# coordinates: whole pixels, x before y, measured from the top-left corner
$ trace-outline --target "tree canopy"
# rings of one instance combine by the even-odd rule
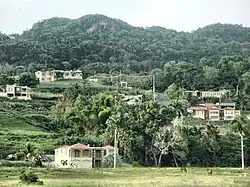
[[[175,61],[183,61],[195,63],[205,58],[203,62],[206,66],[210,66],[219,62],[222,56],[232,55],[240,55],[244,58],[248,58],[250,51],[250,29],[240,25],[222,24],[215,24],[204,27],[192,32],[179,32],[159,27],[150,27],[148,28],[134,27],[125,22],[102,15],[95,14],[93,15],[87,15],[77,19],[58,18],[56,17],[40,21],[34,24],[30,30],[25,31],[20,35],[16,34],[9,36],[0,33],[0,63],[5,64],[5,63],[19,65],[37,64],[42,64],[43,68],[50,67],[63,69],[84,67],[87,71],[95,69],[97,73],[100,72],[118,71],[118,70],[138,72],[143,71],[147,72],[155,68],[163,67],[166,62]],[[214,73],[209,75],[216,76]],[[188,71],[196,71],[191,69]]]

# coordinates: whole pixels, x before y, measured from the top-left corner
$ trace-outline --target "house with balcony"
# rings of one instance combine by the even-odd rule
[[[27,100],[31,100],[31,88],[30,88],[27,86],[19,86],[15,84],[13,85],[6,85],[6,88],[1,90],[0,95],[2,97],[6,97],[12,99]]]
[[[88,145],[78,143],[73,145],[69,146],[68,145],[55,149],[55,166],[59,168],[97,168],[102,167],[102,163],[103,159],[104,158],[110,154],[114,154],[114,147],[109,145],[108,146],[100,147],[91,147]]]

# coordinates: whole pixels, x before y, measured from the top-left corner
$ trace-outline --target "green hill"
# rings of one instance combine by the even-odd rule
[[[240,25],[222,24],[215,24],[204,27],[192,32],[179,32],[155,26],[147,28],[136,27],[132,26],[125,22],[102,15],[96,14],[84,16],[78,19],[58,18],[56,17],[40,21],[34,24],[30,30],[25,31],[20,35],[12,35],[12,40],[5,35],[1,34],[0,38],[4,38],[4,42],[0,45],[0,62],[21,65],[35,64],[39,68],[45,68],[49,67],[56,68],[66,68],[60,63],[64,61],[69,62],[71,68],[77,68],[81,67],[90,72],[92,71],[108,73],[110,70],[117,71],[121,70],[131,72],[149,71],[154,68],[161,67],[168,61],[181,61],[196,62],[205,57],[210,59],[216,64],[222,56],[229,55],[241,55],[247,58],[250,52],[250,28],[244,27]]]

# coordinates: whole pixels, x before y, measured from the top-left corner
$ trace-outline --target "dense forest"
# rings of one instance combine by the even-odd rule
[[[60,63],[65,62],[69,62],[71,68],[78,68],[83,67],[88,70],[94,70],[98,72],[102,72],[119,71],[120,69],[125,72],[147,72],[155,68],[162,68],[166,62],[177,61],[182,61],[196,63],[202,59],[206,58],[210,65],[217,65],[222,56],[227,56],[240,55],[244,60],[248,58],[250,50],[250,28],[246,28],[240,25],[220,24],[215,24],[204,27],[190,33],[186,32],[179,32],[155,26],[147,28],[134,27],[120,20],[114,19],[101,15],[87,15],[78,19],[56,18],[52,18],[35,23],[31,29],[23,32],[21,35],[13,34],[9,36],[0,33],[0,63],[28,66],[39,68],[51,67],[56,68],[66,68]]]

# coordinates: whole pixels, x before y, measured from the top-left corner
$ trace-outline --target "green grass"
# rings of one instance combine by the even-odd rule
[[[0,132],[8,133],[21,134],[44,134],[45,132],[41,131],[43,130],[39,128],[27,123],[24,119],[21,118],[16,116],[8,115],[8,113],[4,113],[0,112]]]
[[[33,93],[32,94],[32,98],[47,99],[53,98],[52,99],[63,97],[61,96],[64,94],[60,94],[48,92],[35,92]]]
[[[43,150],[53,150],[56,146],[56,140],[53,140],[52,136],[53,134],[46,131],[36,126],[36,124],[27,118],[26,118],[24,114],[22,115],[17,112],[13,111],[0,111],[0,159],[4,159],[7,155],[15,153],[23,149],[28,142],[33,143],[38,149]]]
[[[54,87],[61,88],[66,88],[75,84],[82,84],[83,81],[81,80],[60,80],[56,81],[50,82],[45,82],[41,83],[38,85],[37,86],[38,89],[51,87],[54,88]],[[100,83],[96,82],[90,82],[88,83],[92,86],[90,87],[100,87],[113,88],[110,86],[104,85]]]
[[[57,80],[59,81],[48,82],[44,82],[37,85],[38,89],[40,87],[67,87],[74,84],[78,83],[78,84],[82,83],[82,80]]]
[[[111,187],[135,187],[139,186],[148,187],[163,187],[170,186],[174,187],[189,186],[208,186],[212,187],[223,186],[225,187],[230,186],[250,186],[250,169],[246,170],[227,168],[214,168],[213,176],[208,176],[205,168],[188,168],[188,173],[183,173],[177,168],[117,168],[116,170],[112,169],[97,169],[83,170],[61,169],[32,169],[30,170],[39,175],[40,180],[44,181],[44,187],[54,187],[58,186],[65,187],[92,187],[96,186]],[[18,183],[18,177],[21,172],[22,168],[1,168],[0,173],[0,186],[13,186],[11,187],[20,186],[25,186]],[[245,178],[242,173],[247,173]]]

